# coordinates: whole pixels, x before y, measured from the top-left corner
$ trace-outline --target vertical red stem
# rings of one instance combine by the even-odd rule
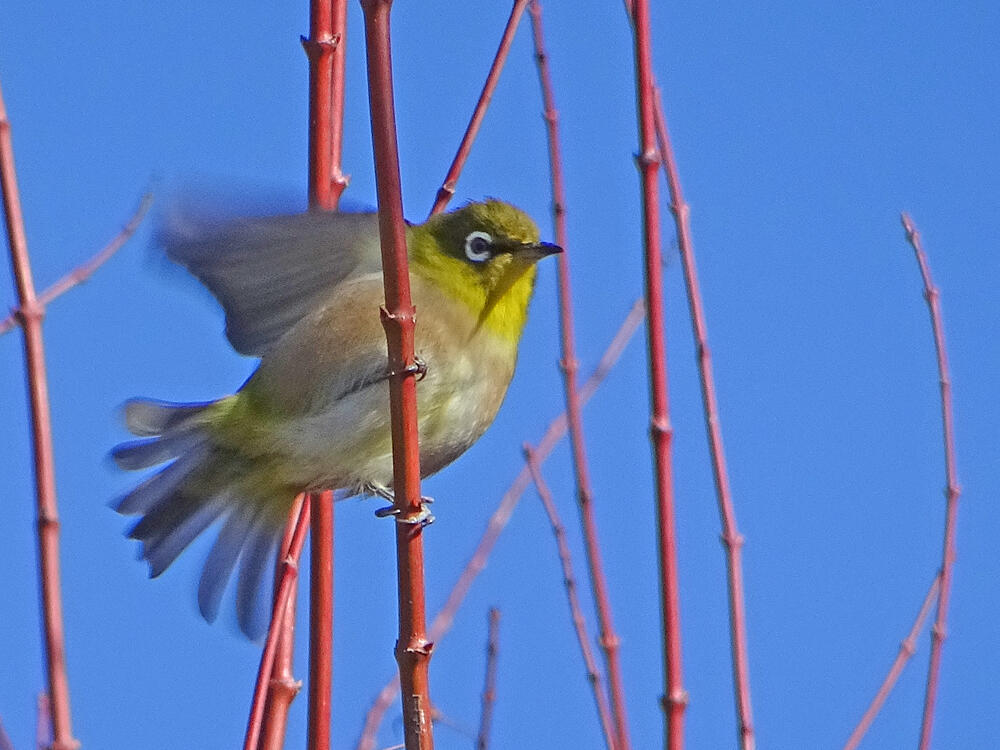
[[[45,654],[53,732],[52,750],[73,750],[79,744],[72,735],[68,679],[66,668],[61,593],[60,588],[59,531],[50,412],[41,321],[45,310],[38,301],[33,283],[15,169],[10,125],[0,90],[0,189],[2,193],[6,228],[24,338],[25,363],[30,409],[36,496],[39,566]]]
[[[370,108],[377,189],[385,300],[381,318],[386,332],[389,369],[394,374],[389,380],[393,454],[399,610],[399,635],[395,650],[401,682],[404,734],[407,750],[430,750],[433,746],[428,670],[432,644],[427,640],[422,542],[421,501],[414,345],[415,312],[411,301],[393,98],[390,40],[390,13],[393,0],[361,0],[364,12]]]
[[[331,491],[311,494],[310,640],[309,650],[308,723],[309,750],[329,750],[331,733],[330,720],[332,687],[333,587],[333,567],[334,523],[333,496]]]
[[[498,48],[486,80],[457,152],[442,185],[438,191],[430,213],[434,215],[443,211],[454,194],[458,178],[471,150],[472,145],[484,119],[490,100],[498,82],[500,74],[509,52],[521,17],[530,0],[515,0]]]
[[[651,436],[653,445],[656,477],[658,532],[665,681],[663,704],[666,715],[666,747],[670,750],[679,750],[683,745],[683,724],[687,695],[682,685],[679,601],[671,456],[672,429],[669,419],[662,285],[658,176],[660,157],[656,144],[649,10],[648,0],[634,0],[633,17],[640,143],[639,166],[642,190],[646,293],[648,310],[648,339],[651,391]]]
[[[334,211],[348,179],[341,173],[340,164],[342,154],[344,66],[344,35],[346,20],[346,0],[312,0],[310,4],[310,36],[301,40],[309,61],[309,207]]]
[[[957,476],[950,375],[940,302],[940,293],[934,283],[918,232],[909,216],[904,213],[901,218],[907,238],[915,253],[924,286],[924,295],[929,308],[936,354],[940,388],[946,481],[945,493],[946,501],[944,535],[936,615],[932,630],[931,647],[919,746],[920,750],[929,750],[932,732],[943,642],[947,634],[947,619],[955,554],[956,522],[960,489]]]
[[[741,553],[744,539],[737,526],[727,470],[707,332],[689,223],[690,209],[684,198],[659,92],[657,87],[655,93],[657,137],[671,200],[670,207],[676,226],[679,250],[682,262],[694,337],[696,342],[703,406],[720,517],[723,528],[722,539],[726,552],[733,682],[739,726],[739,742],[742,750],[753,750],[755,742],[750,694],[749,668]]]
[[[493,513],[473,553],[452,589],[445,603],[435,616],[429,631],[430,640],[437,642],[448,632],[456,614],[476,577],[485,567],[490,554],[523,494],[531,482],[530,469],[526,466],[511,484]],[[636,301],[605,351],[593,372],[580,389],[581,404],[586,404],[618,360],[643,319],[645,311],[642,299]],[[356,750],[374,750],[377,730],[399,687],[397,677],[383,687],[367,713]],[[564,412],[550,423],[534,451],[535,456],[539,462],[543,461],[567,432],[566,416]]]
[[[341,171],[343,132],[347,0],[310,0],[310,38],[302,41],[310,63],[309,92],[310,109],[309,146],[309,204],[312,209],[335,210],[349,179]],[[334,516],[332,492],[311,494],[312,543],[311,547],[308,736],[310,750],[328,750],[330,743],[330,713],[332,686],[333,590],[333,540]]]
[[[911,629],[906,637],[901,643],[896,659],[868,708],[844,746],[844,750],[855,750],[859,744],[893,688],[907,662],[915,654],[916,644],[916,639],[928,615],[939,589],[940,575],[936,575],[926,595],[922,605]]]
[[[589,572],[600,630],[600,643],[604,652],[614,719],[617,750],[627,750],[630,746],[624,694],[624,686],[619,657],[620,640],[615,630],[598,535],[577,384],[578,363],[575,350],[568,242],[566,227],[566,204],[559,141],[558,116],[544,44],[540,3],[532,0],[530,9],[536,58],[543,100],[547,131],[556,243],[565,249],[558,257],[557,275],[561,342],[561,368],[563,375],[566,410],[577,495]]]

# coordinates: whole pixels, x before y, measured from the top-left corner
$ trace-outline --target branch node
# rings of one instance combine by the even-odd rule
[[[672,691],[668,694],[663,695],[660,700],[662,706],[665,711],[669,711],[673,707],[678,706],[683,708],[687,706],[689,702],[689,696],[687,690],[682,689]]]
[[[300,36],[301,43],[310,61],[313,62],[320,60],[334,52],[340,44],[341,38],[341,33],[334,33],[328,38],[322,38],[314,40],[304,36]]]
[[[668,437],[672,437],[672,426],[668,417],[661,417],[655,416],[651,419],[650,426],[651,435],[655,438],[661,435]]]
[[[724,546],[730,549],[735,550],[741,549],[744,545],[745,541],[745,537],[739,532],[729,530],[720,535],[720,538]]]
[[[271,692],[281,692],[292,698],[298,695],[303,685],[303,681],[285,677],[275,677],[270,680],[269,684]]]
[[[948,633],[946,625],[941,622],[935,622],[931,627],[931,634],[933,639],[942,642],[948,637]]]
[[[599,638],[599,643],[604,650],[617,650],[621,644],[621,639],[616,633],[604,633]]]
[[[662,161],[661,152],[655,148],[650,148],[636,154],[635,158],[638,166],[643,169],[658,168]]]
[[[558,367],[561,373],[564,375],[571,373],[576,373],[578,370],[578,360],[575,358],[561,358],[558,362]]]
[[[44,305],[37,301],[37,299],[27,299],[18,307],[12,308],[11,312],[19,321],[23,326],[33,321],[40,321],[44,318],[46,310]]]

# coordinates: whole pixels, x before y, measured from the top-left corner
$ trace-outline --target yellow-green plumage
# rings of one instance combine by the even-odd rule
[[[307,214],[223,225],[180,219],[168,228],[164,241],[168,254],[196,274],[219,298],[227,312],[227,334],[237,351],[262,357],[259,367],[237,394],[206,405],[174,405],[134,400],[125,409],[131,432],[149,439],[119,445],[112,454],[124,468],[135,469],[175,460],[120,501],[119,511],[144,515],[129,535],[141,540],[153,576],[163,571],[191,540],[220,517],[226,519],[203,573],[198,600],[205,617],[214,618],[226,581],[239,563],[237,606],[241,628],[255,636],[263,622],[257,615],[264,568],[297,492],[333,488],[353,495],[371,486],[391,488],[392,470],[388,407],[386,344],[378,313],[383,293],[375,214]],[[538,242],[538,229],[527,215],[507,203],[486,200],[407,228],[412,291],[417,317],[415,351],[428,367],[417,389],[422,472],[425,476],[443,468],[471,446],[493,421],[511,379],[535,278],[535,262],[558,248]]]

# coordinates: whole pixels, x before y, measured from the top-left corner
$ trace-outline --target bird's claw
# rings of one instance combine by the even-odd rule
[[[433,498],[421,495],[419,508],[416,512],[406,513],[395,504],[395,497],[393,491],[385,486],[372,483],[363,485],[362,490],[364,494],[376,496],[393,504],[376,510],[375,515],[380,518],[387,517],[394,517],[397,522],[424,527],[436,520],[427,506],[434,502]]]
[[[415,357],[413,362],[400,370],[389,370],[388,377],[413,374],[418,382],[423,380],[426,376],[428,368],[427,363],[419,357]]]
[[[429,498],[421,498],[421,502],[418,511],[411,513],[403,513],[403,510],[395,505],[386,506],[375,511],[375,515],[380,518],[387,517],[394,517],[397,523],[418,526],[422,528],[427,526],[434,522],[435,518],[430,511],[428,504]]]

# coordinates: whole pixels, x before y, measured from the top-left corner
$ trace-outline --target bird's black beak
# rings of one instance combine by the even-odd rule
[[[547,256],[564,252],[563,248],[556,244],[545,242],[540,242],[536,243],[526,243],[521,245],[517,248],[517,252],[523,256],[538,260]]]

